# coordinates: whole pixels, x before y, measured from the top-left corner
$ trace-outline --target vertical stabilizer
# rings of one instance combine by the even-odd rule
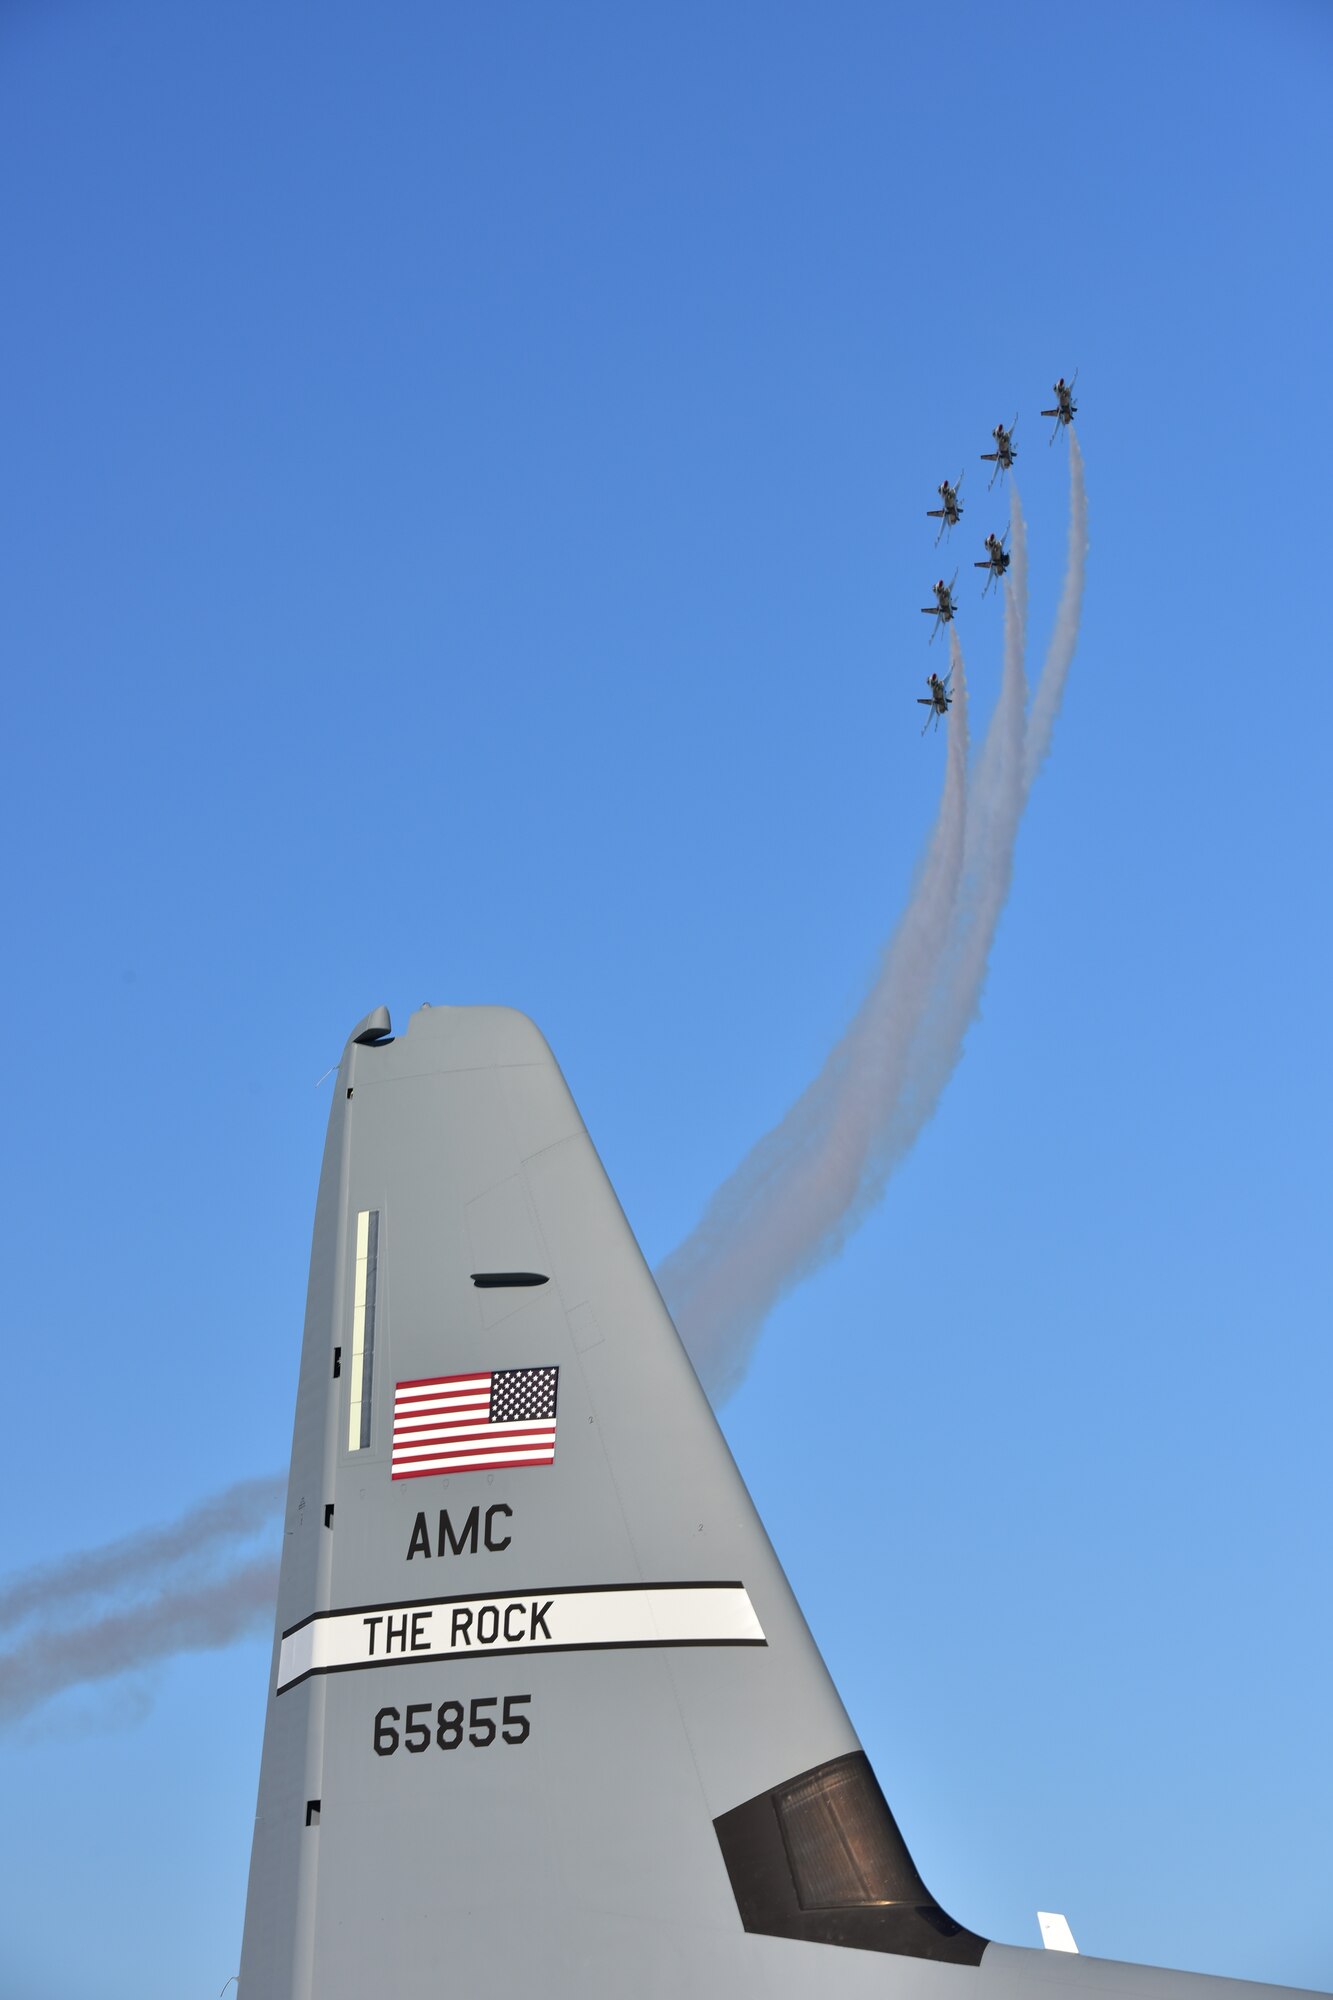
[[[354,1030],[339,1069],[316,1211],[275,1642],[240,1981],[243,2000],[420,2000],[440,1994],[775,1995],[885,1992],[893,1964],[943,1998],[967,1988],[985,1945],[937,1908],[918,1877],[550,1052],[531,1021],[504,1008],[424,1008],[397,1040],[382,1009]]]

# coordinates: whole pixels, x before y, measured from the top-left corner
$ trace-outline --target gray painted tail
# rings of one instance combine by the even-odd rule
[[[338,1074],[318,1199],[240,1986],[244,2000],[423,2000],[427,1994],[768,1995],[972,1991],[984,1942],[948,1919],[922,1886],[552,1056],[532,1022],[501,1008],[424,1008],[396,1040],[382,1009],[353,1031]]]

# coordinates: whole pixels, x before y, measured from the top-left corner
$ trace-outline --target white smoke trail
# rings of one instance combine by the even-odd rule
[[[1071,491],[1067,570],[1053,633],[1028,723],[1024,778],[1025,788],[1029,790],[1049,750],[1051,738],[1078,638],[1088,545],[1088,520],[1083,461],[1076,433],[1068,428]]]
[[[282,1507],[287,1482],[281,1477],[247,1479],[202,1502],[177,1520],[29,1571],[0,1584],[0,1631],[12,1629],[32,1617],[44,1618],[139,1586],[160,1592],[172,1567],[215,1551],[221,1546],[247,1539],[265,1526]]]
[[[978,1012],[994,937],[1011,884],[1016,838],[1031,787],[1046,756],[1077,642],[1088,545],[1087,504],[1081,453],[1075,433],[1070,429],[1070,516],[1066,570],[1052,638],[1029,714],[1024,722],[1027,600],[1026,532],[1016,482],[1011,491],[1012,560],[1006,603],[1004,666],[1000,697],[969,790],[967,851],[954,945],[913,1062],[914,1099],[905,1101],[895,1122],[895,1143],[905,1153],[930,1115],[960,1057],[966,1032]]]
[[[190,1588],[173,1587],[146,1604],[121,1609],[54,1635],[39,1630],[0,1657],[0,1724],[13,1722],[69,1686],[103,1680],[179,1652],[217,1649],[270,1624],[277,1590],[278,1558],[267,1556],[239,1566],[227,1576]]]
[[[1026,686],[1027,564],[1026,529],[1016,482],[1011,487],[1010,516],[1011,566],[1006,579],[1004,653],[1000,692],[969,788],[966,854],[952,934],[941,964],[940,977],[913,1048],[909,1086],[894,1109],[886,1145],[895,1165],[906,1155],[933,1112],[962,1053],[966,1033],[978,1010],[996,927],[1010,888],[1016,838],[1026,796],[1024,776]]]
[[[942,801],[919,878],[867,998],[822,1069],[778,1126],[765,1135],[712,1198],[695,1230],[665,1261],[657,1275],[700,1376],[714,1398],[724,1397],[741,1377],[758,1329],[778,1298],[839,1249],[852,1212],[875,1198],[884,1177],[878,1139],[903,1088],[912,1041],[949,934],[965,850],[967,807],[967,686],[962,651],[950,626],[953,699]]]
[[[887,1026],[888,1007],[871,1007],[885,976],[815,1083],[715,1195],[697,1228],[659,1267],[659,1282],[703,1382],[716,1403],[726,1398],[743,1374],[764,1318],[777,1298],[836,1251],[872,1205],[938,1105],[979,1006],[994,936],[1010,887],[1017,834],[1032,782],[1046,754],[1077,640],[1087,544],[1087,513],[1081,454],[1072,432],[1069,558],[1056,624],[1030,719],[1026,720],[1027,535],[1016,484],[1011,487],[1011,565],[1005,588],[1005,639],[1001,691],[958,821],[964,837],[963,854],[953,859],[947,937],[932,924],[929,977],[911,982],[909,1006],[892,1015],[892,1056],[880,1064],[865,1044]],[[865,1067],[893,1088],[859,1089]],[[826,1161],[841,1148],[846,1154],[842,1173],[827,1174]]]

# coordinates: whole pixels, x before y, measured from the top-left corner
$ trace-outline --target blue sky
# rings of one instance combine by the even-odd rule
[[[13,1029],[3,1174],[11,1231],[2,1572],[122,1535],[286,1460],[328,1065],[374,1003],[504,1000],[544,1027],[650,1259],[673,1248],[724,1175],[804,1085],[864,993],[935,814],[945,738],[918,737],[934,485],[968,467],[951,567],[992,524],[978,452],[1015,409],[1038,658],[1065,564],[1066,462],[1035,413],[1076,366],[1093,541],[1081,640],[1051,760],[1029,805],[980,1017],[935,1121],[843,1257],[782,1303],[724,1420],[735,1452],[929,1884],[974,1929],[1035,1945],[1037,1907],[1065,1910],[1085,1951],[1330,1987],[1330,1863],[1328,670],[1317,632],[1327,555],[1330,12],[1324,4],[640,7],[48,4],[0,17],[4,419],[0,576],[10,749],[3,797]],[[2,2000],[213,1995],[237,1964],[268,1657],[266,1637],[61,1698],[1,1738]],[[961,625],[979,723],[999,681],[1000,612],[967,594]],[[800,1387],[812,1368],[858,1379],[865,1434]]]

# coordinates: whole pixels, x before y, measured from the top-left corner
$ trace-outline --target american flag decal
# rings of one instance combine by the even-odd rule
[[[398,1383],[395,1392],[391,1478],[398,1479],[554,1463],[558,1367],[537,1366]]]

